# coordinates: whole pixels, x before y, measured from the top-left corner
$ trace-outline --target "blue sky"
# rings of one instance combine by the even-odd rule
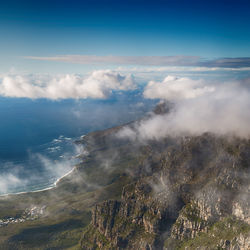
[[[13,68],[29,72],[78,72],[98,68],[98,66],[86,65],[78,65],[70,63],[53,62],[25,59],[26,56],[51,57],[58,55],[90,55],[105,56],[109,55],[118,56],[172,56],[179,55],[198,56],[204,58],[239,57],[250,57],[250,1],[177,1],[137,1],[116,1],[97,0],[87,1],[69,1],[59,0],[30,1],[20,0],[18,1],[8,1],[0,3],[0,32],[1,36],[0,43],[0,72],[5,72]]]

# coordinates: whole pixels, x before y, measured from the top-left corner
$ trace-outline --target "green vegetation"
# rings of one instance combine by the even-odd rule
[[[97,239],[97,241],[102,242],[102,248],[105,249],[112,249],[111,242],[109,242],[107,238],[97,230],[91,225],[89,225],[83,233],[84,235],[84,239],[81,239],[84,241],[84,245],[91,248],[97,249],[101,249],[96,243],[93,239]]]
[[[204,221],[199,215],[199,211],[196,206],[192,203],[188,203],[184,208],[182,214],[184,216],[190,221],[200,223],[204,222]]]
[[[208,229],[208,233],[203,233],[205,232],[200,233],[197,237],[193,238],[186,241],[181,244],[180,245],[179,249],[185,249],[185,247],[187,247],[191,249],[194,249],[201,246],[207,247],[210,249],[217,249],[220,244],[221,241],[227,241],[225,240],[231,241],[234,243],[233,241],[235,237],[239,236],[241,234],[245,235],[245,236],[250,233],[250,225],[243,222],[244,221],[237,220],[231,217],[227,217],[215,223],[210,227]]]

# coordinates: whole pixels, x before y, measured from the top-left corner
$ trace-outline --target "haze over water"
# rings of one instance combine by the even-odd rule
[[[58,102],[41,99],[37,100],[8,98],[1,98],[0,113],[1,118],[0,129],[0,175],[1,187],[0,194],[39,190],[53,186],[56,180],[71,170],[77,161],[74,157],[83,150],[74,144],[74,140],[89,132],[106,128],[131,121],[140,117],[147,111],[151,109],[153,102],[148,102],[148,104],[143,106],[139,105],[136,109],[136,103],[130,103],[135,106],[132,112],[126,102],[133,95],[120,95],[118,100],[115,95],[110,100],[99,101],[87,100],[83,101],[67,100]]]

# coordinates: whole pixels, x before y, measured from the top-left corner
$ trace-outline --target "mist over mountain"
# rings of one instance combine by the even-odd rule
[[[13,0],[0,2],[0,216],[0,250],[227,250],[250,250],[250,181],[250,0],[218,0],[214,1],[180,0],[70,0]]]
[[[44,249],[54,247],[61,249],[68,247],[80,249],[194,249],[201,247],[208,249],[224,248],[229,249],[247,249],[249,245],[249,153],[250,147],[249,138],[230,134],[218,134],[210,132],[191,134],[178,133],[168,134],[162,133],[163,127],[159,126],[157,131],[152,130],[154,135],[158,132],[158,136],[141,136],[149,133],[142,127],[151,120],[162,121],[175,110],[175,105],[171,102],[160,102],[153,111],[140,120],[101,131],[92,132],[76,141],[77,145],[84,145],[78,156],[80,161],[71,173],[60,180],[54,188],[40,192],[5,196],[1,197],[2,224],[0,228],[1,242],[5,249]]]

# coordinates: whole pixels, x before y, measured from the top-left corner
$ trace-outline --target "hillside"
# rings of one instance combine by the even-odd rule
[[[177,140],[166,139],[166,144],[161,151],[154,152],[155,147],[148,149],[148,157],[140,167],[145,169],[140,171],[142,175],[134,182],[124,187],[120,200],[109,200],[95,206],[92,212],[92,221],[83,235],[81,245],[83,249],[167,249],[202,249],[218,249],[249,249],[249,221],[249,213],[249,159],[250,142],[246,140],[219,138],[209,134],[204,135],[190,138],[181,138]]]
[[[6,196],[2,196],[0,202],[0,218],[3,222],[0,227],[0,241],[1,249],[250,249],[249,187],[250,155],[250,140],[234,137],[216,136],[210,133],[194,136],[170,136],[156,140],[140,141],[117,137],[117,133],[125,126],[135,126],[131,123],[126,125],[91,133],[75,143],[85,145],[85,150],[81,156],[81,162],[70,175],[62,179],[54,189],[41,192]],[[159,107],[154,111],[159,115],[168,110],[163,107]]]

